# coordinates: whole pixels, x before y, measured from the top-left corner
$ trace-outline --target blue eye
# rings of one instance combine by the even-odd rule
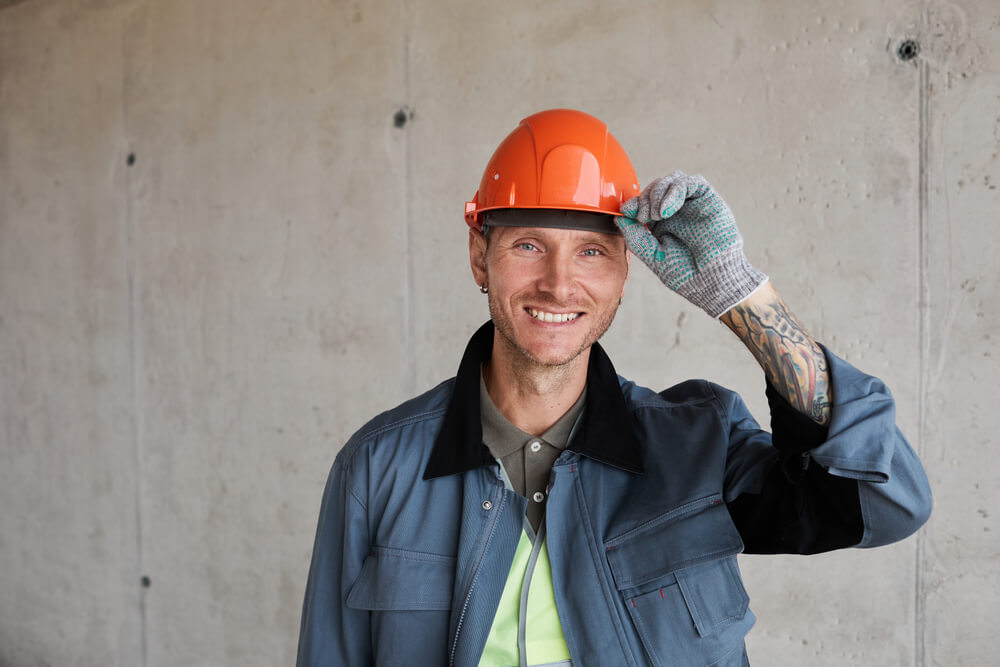
[[[587,256],[599,256],[601,253],[601,251],[595,248],[590,248],[583,251],[583,254]]]
[[[535,250],[536,248],[534,245],[528,242],[522,242],[517,244],[517,248],[525,250]]]

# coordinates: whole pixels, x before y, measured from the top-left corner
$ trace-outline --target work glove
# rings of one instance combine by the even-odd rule
[[[624,235],[627,246],[638,257],[670,288],[716,319],[748,296],[769,279],[750,264],[743,251],[743,241],[729,207],[702,176],[675,172],[649,184],[638,196],[623,202],[615,222]]]

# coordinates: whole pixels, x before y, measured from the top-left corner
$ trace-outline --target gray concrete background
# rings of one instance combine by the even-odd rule
[[[323,481],[338,448],[366,419],[455,372],[462,345],[488,313],[468,271],[463,210],[495,145],[525,115],[550,106],[578,107],[604,119],[632,157],[643,183],[678,168],[707,175],[735,210],[752,261],[767,271],[806,327],[837,353],[889,382],[897,398],[900,424],[926,463],[937,501],[933,518],[917,537],[884,549],[810,557],[743,557],[742,564],[759,622],[748,641],[754,665],[996,665],[1000,534],[996,529],[1000,279],[997,218],[1000,196],[1000,10],[994,0],[948,2],[626,2],[254,0],[0,0],[0,656],[0,667],[47,665],[273,665],[293,663],[300,606]],[[621,373],[657,389],[690,376],[711,378],[742,392],[759,418],[767,421],[760,371],[732,334],[670,293],[636,263],[625,302],[605,344]],[[907,37],[919,41],[920,56],[903,62],[896,50]]]

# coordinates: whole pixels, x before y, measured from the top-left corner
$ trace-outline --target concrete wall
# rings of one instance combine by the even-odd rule
[[[467,267],[462,211],[494,146],[522,117],[541,108],[569,105],[602,117],[631,154],[643,182],[678,168],[707,175],[735,209],[752,261],[767,271],[805,325],[839,354],[886,380],[897,395],[900,424],[925,460],[936,494],[935,515],[918,537],[884,549],[812,557],[742,558],[758,624],[748,643],[757,665],[982,665],[996,663],[1000,539],[997,514],[1000,347],[1000,238],[995,225],[1000,191],[1000,9],[993,0],[807,3],[754,1],[602,2],[343,0],[26,0],[0,3],[0,647],[0,665],[275,665],[293,662],[300,606],[323,480],[338,448],[367,418],[454,372],[462,344],[488,314]],[[655,387],[695,375],[733,386],[766,421],[760,370],[731,334],[636,269],[622,311],[605,342],[621,373]],[[896,51],[907,37],[919,42],[920,55],[904,62]]]

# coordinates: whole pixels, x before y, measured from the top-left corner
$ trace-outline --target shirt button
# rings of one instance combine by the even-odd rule
[[[491,510],[492,506],[492,502],[488,500],[484,500],[482,504],[482,508],[487,511]]]
[[[533,496],[533,500],[536,502],[540,503],[544,501],[545,497],[543,493],[541,492],[535,492]]]
[[[537,452],[541,450],[541,443],[536,440],[531,442],[530,447],[531,451],[533,452]]]

